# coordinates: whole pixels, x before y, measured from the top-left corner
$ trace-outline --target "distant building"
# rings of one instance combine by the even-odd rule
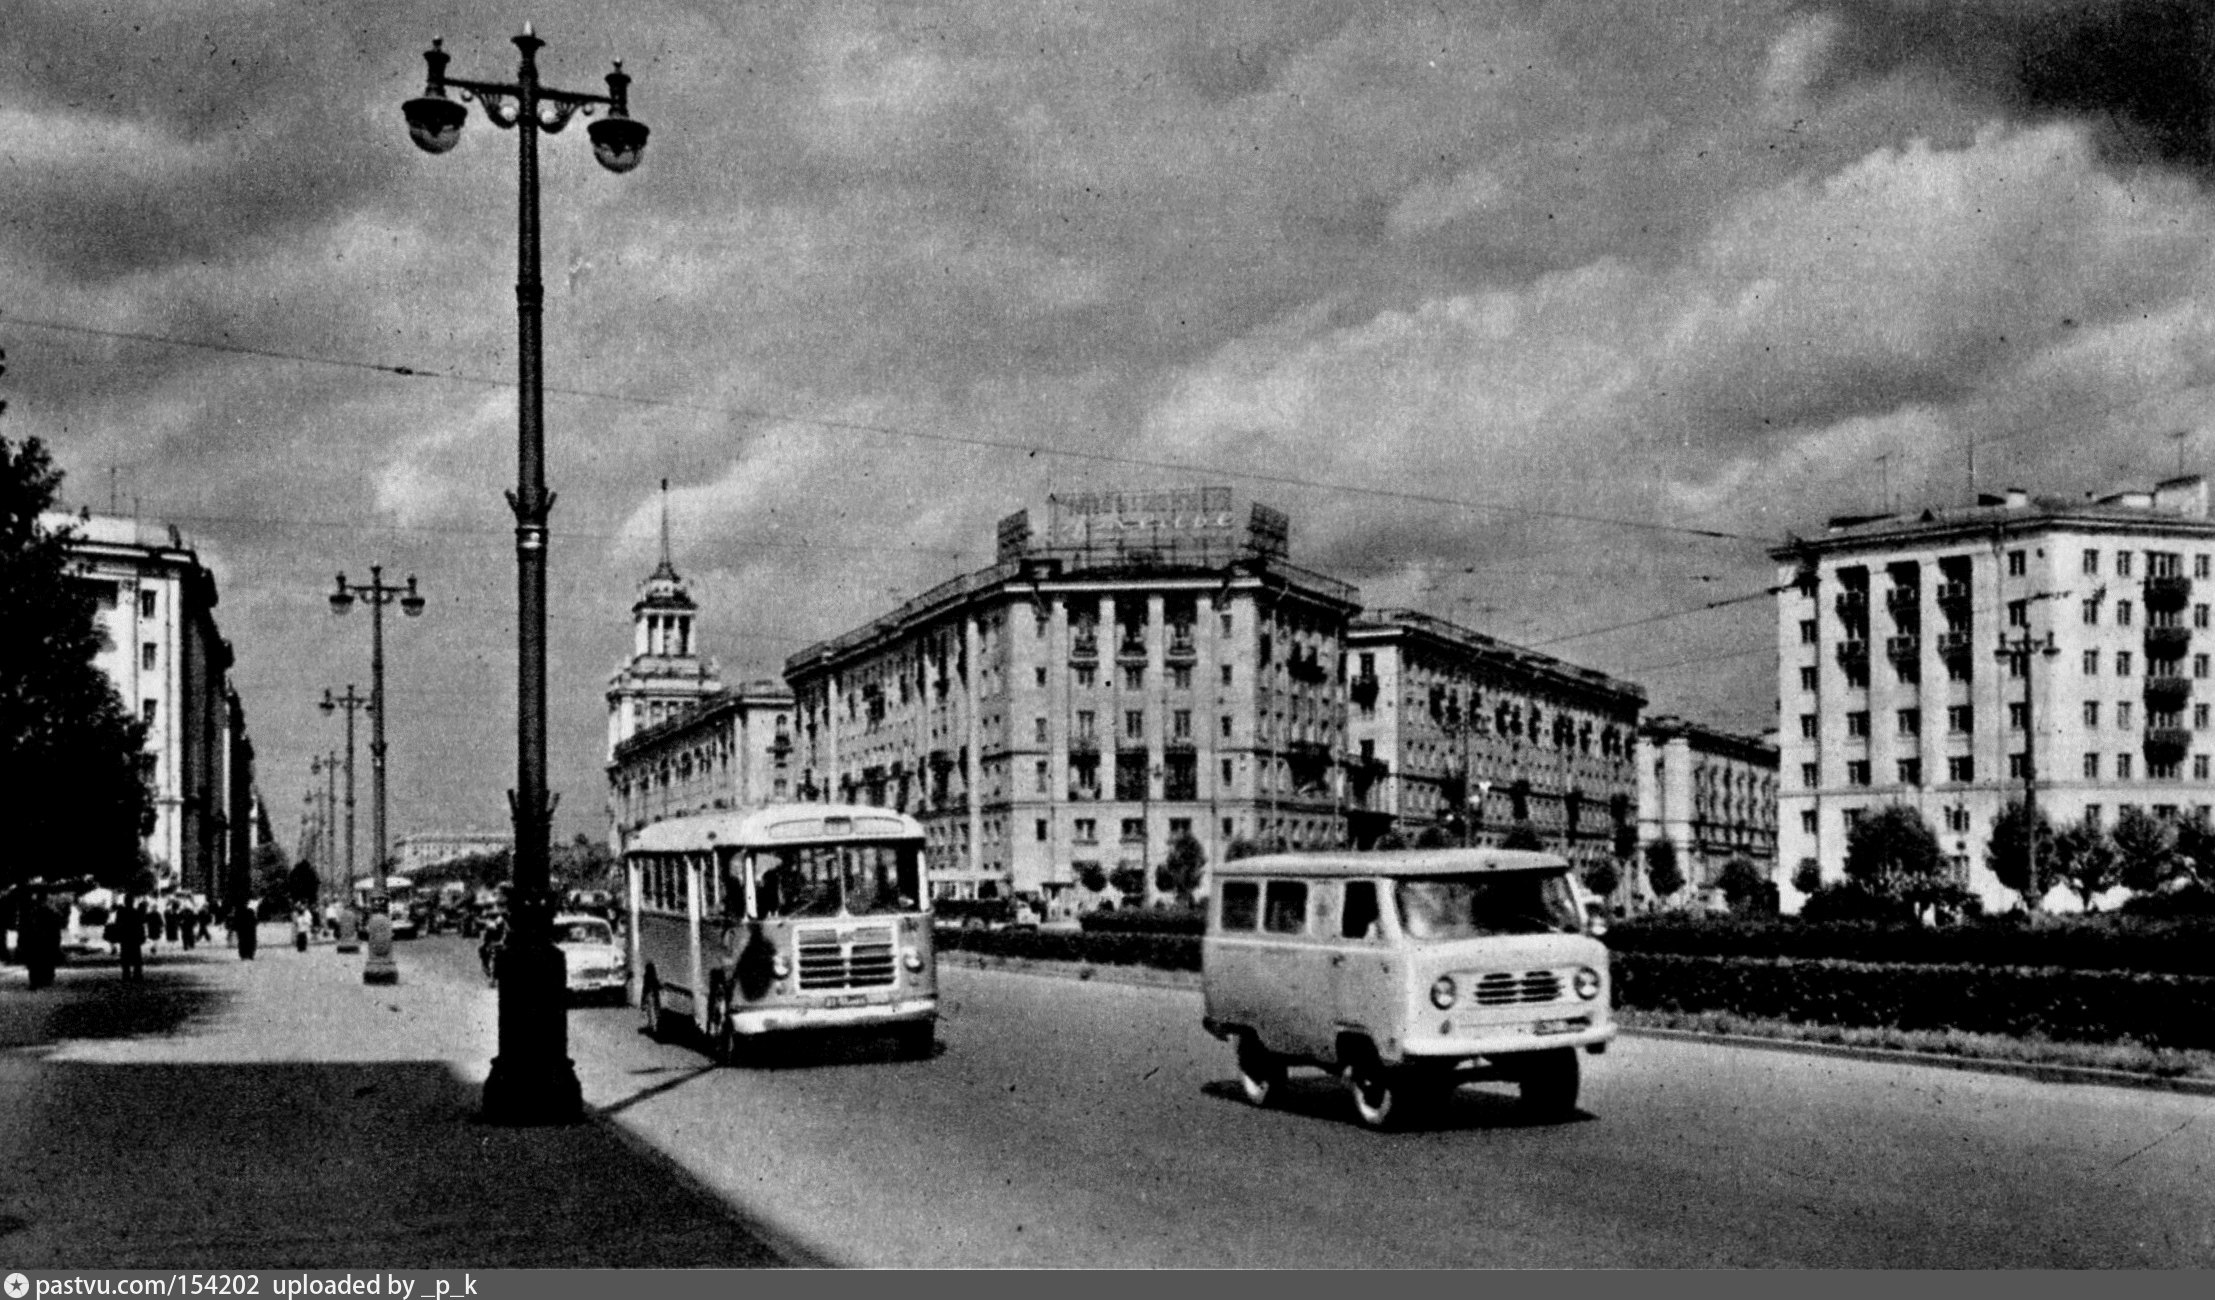
[[[1736,857],[1748,860],[1765,880],[1773,878],[1777,854],[1777,746],[1765,739],[1722,732],[1675,716],[1646,719],[1639,729],[1637,748],[1639,839],[1641,849],[1662,838],[1672,844],[1685,886],[1683,898],[1715,905],[1723,901],[1713,888],[1724,866]]]
[[[620,852],[624,838],[642,827],[667,818],[711,810],[750,808],[793,798],[793,694],[783,683],[763,680],[702,697],[686,710],[621,740],[609,765],[610,819],[616,836],[611,847]]]
[[[244,712],[228,680],[234,654],[216,624],[217,589],[213,575],[175,528],[87,512],[47,514],[40,521],[43,528],[76,530],[69,551],[75,580],[93,593],[106,643],[94,661],[145,725],[155,821],[144,847],[168,884],[227,900],[226,870],[234,857],[256,845],[252,749],[246,738]]]
[[[2206,481],[2193,475],[2091,501],[2044,499],[2014,489],[1969,507],[1831,521],[1822,535],[1777,548],[1780,728],[1779,869],[1787,908],[1801,900],[1790,878],[1806,863],[1830,881],[1842,876],[1848,828],[1873,808],[1902,803],[1917,809],[1938,833],[1958,881],[1996,908],[2017,902],[1988,869],[1984,853],[1995,817],[2034,783],[2039,808],[2052,822],[2107,821],[2133,805],[2156,814],[2206,814],[2214,801],[2210,613],[2215,536]]]
[[[428,874],[435,874],[439,867],[466,858],[512,851],[513,832],[431,831],[405,834],[396,839],[393,847],[394,871],[418,879]]]
[[[1239,839],[1308,848],[1343,842],[1337,771],[1344,732],[1342,641],[1358,602],[1352,586],[1289,564],[1287,517],[1256,503],[1241,517],[1228,487],[1053,496],[1041,530],[1024,510],[1000,522],[996,564],[949,580],[863,626],[790,657],[785,675],[795,694],[800,796],[892,806],[921,818],[929,831],[929,861],[946,896],[1035,895],[1056,915],[1092,907],[1123,892],[1102,884],[1120,873],[1134,898],[1154,892],[1150,878],[1177,836],[1190,834],[1213,864]]]
[[[723,688],[714,663],[700,654],[695,629],[697,607],[687,586],[674,569],[670,555],[666,500],[663,510],[660,563],[641,585],[641,597],[632,608],[634,631],[632,657],[611,678],[606,695],[608,711],[607,759],[613,763],[620,743],[639,732],[679,716]]]
[[[1411,843],[1425,828],[1436,828],[1451,841],[1497,844],[1514,826],[1524,826],[1583,868],[1625,852],[1636,815],[1635,738],[1646,696],[1642,688],[1411,610],[1382,610],[1361,616],[1347,632],[1349,753],[1345,756],[1347,827],[1355,845],[1371,846],[1388,831]]]

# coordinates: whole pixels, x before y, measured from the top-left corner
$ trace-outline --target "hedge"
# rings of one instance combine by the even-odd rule
[[[1937,927],[1838,922],[1817,924],[1790,920],[1683,918],[1662,916],[1621,921],[1610,929],[1604,941],[1619,956],[1635,954],[1848,961],[1862,963],[2045,968],[2215,977],[2215,925],[2203,919],[2157,920],[2112,917],[2053,919],[2027,924],[1996,921]]]
[[[1618,952],[1614,957],[1615,1005],[1627,1008],[1689,1012],[1715,1011],[1817,1024],[1967,1032],[2088,1042],[2135,1040],[2152,1047],[2215,1049],[2215,979],[2171,974],[1966,965],[1940,965]]]
[[[1140,909],[1136,908],[1088,913],[1079,918],[1080,927],[1088,934],[1143,934],[1201,936],[1205,931],[1206,913],[1203,908],[1186,908]]]
[[[1196,935],[1073,933],[1064,931],[947,929],[936,934],[936,946],[994,956],[1113,965],[1149,966],[1163,969],[1196,972],[1200,970],[1200,938]]]

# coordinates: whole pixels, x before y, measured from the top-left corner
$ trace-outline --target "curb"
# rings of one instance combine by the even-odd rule
[[[1617,1021],[1623,1036],[1708,1044],[2017,1077],[2045,1083],[2123,1087],[2215,1097],[2215,1079],[2149,1075],[2094,1067],[1982,1059],[1939,1053],[1630,1025]],[[938,959],[943,963],[999,972],[1122,985],[1199,990],[1199,974],[1140,967],[1040,960],[941,950]]]

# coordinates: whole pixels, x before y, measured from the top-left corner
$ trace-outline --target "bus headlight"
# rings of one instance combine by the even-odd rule
[[[1585,1000],[1592,1000],[1598,997],[1603,982],[1599,972],[1589,967],[1578,969],[1573,979],[1573,988],[1578,997]]]
[[[771,972],[774,978],[781,980],[789,977],[791,968],[787,958],[779,952],[771,958]]]
[[[1431,986],[1429,995],[1433,1006],[1441,1010],[1450,1009],[1458,1000],[1458,992],[1453,978],[1449,975],[1441,975]]]
[[[920,972],[923,968],[924,963],[919,952],[911,949],[903,952],[903,965],[909,972],[914,973]]]

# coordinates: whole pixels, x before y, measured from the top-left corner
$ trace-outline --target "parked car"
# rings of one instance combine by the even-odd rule
[[[625,998],[628,981],[627,955],[608,920],[584,912],[558,914],[552,921],[554,945],[564,956],[568,989],[571,995]]]
[[[610,920],[615,909],[614,898],[610,891],[599,889],[576,889],[568,892],[566,903],[571,912],[597,916]]]

